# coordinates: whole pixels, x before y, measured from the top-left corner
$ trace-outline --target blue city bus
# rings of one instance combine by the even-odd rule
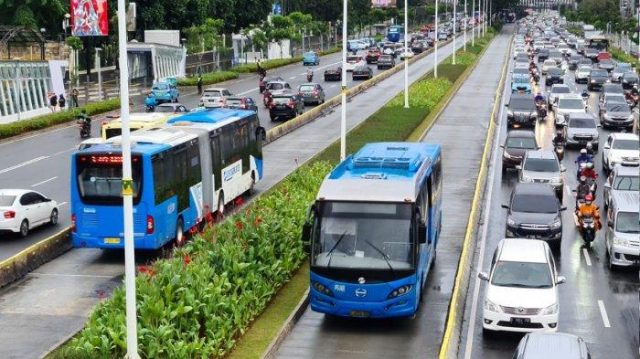
[[[404,40],[404,27],[401,25],[390,25],[387,32],[387,37],[388,41],[393,42],[398,42]]]
[[[263,177],[262,144],[265,133],[255,112],[243,110],[217,109],[209,111],[194,112],[174,118],[164,127],[137,131],[131,134],[134,217],[134,237],[136,249],[158,249],[174,238],[179,245],[184,242],[186,233],[195,226],[201,223],[208,214],[216,212],[223,214],[225,205],[252,188]],[[75,247],[103,248],[108,249],[123,248],[122,159],[121,136],[116,136],[101,144],[72,153],[71,162],[71,188],[72,242]]]
[[[431,264],[434,258],[441,228],[442,176],[441,147],[434,143],[369,143],[354,155],[347,158],[334,169],[322,183],[315,202],[310,206],[307,220],[303,227],[302,239],[310,255],[310,304],[314,311],[337,316],[377,318],[413,316],[417,310]]]

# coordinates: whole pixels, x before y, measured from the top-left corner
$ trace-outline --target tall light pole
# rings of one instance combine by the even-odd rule
[[[434,59],[434,78],[438,78],[438,46],[439,38],[438,25],[439,21],[438,16],[438,0],[436,0],[435,3],[435,36]]]
[[[122,185],[125,250],[125,273],[127,349],[126,357],[130,359],[138,359],[137,324],[136,296],[135,273],[134,235],[133,228],[133,184],[131,164],[129,113],[128,67],[126,41],[126,12],[124,0],[118,0],[118,28],[120,83],[120,101],[121,105],[120,114],[122,122]]]
[[[467,36],[468,19],[467,8],[467,0],[464,0],[464,18],[463,37],[464,37],[463,42],[464,40],[463,47],[465,52],[466,52]]]
[[[343,44],[342,45],[342,72],[341,76],[342,80],[341,89],[341,140],[340,145],[341,153],[340,157],[342,162],[346,157],[346,120],[347,88],[347,74],[346,70],[347,56],[347,44],[348,40],[347,31],[347,0],[343,0],[343,8],[342,37]]]
[[[452,60],[452,64],[456,65],[456,53],[457,49],[456,44],[456,39],[457,35],[456,30],[456,25],[457,21],[456,14],[456,10],[457,0],[452,0],[454,1],[453,10],[453,47]]]
[[[404,3],[404,46],[404,53],[405,51],[404,61],[404,108],[409,108],[409,93],[408,76],[409,68],[408,70],[409,65],[408,56],[408,7],[407,0],[405,0]]]
[[[473,21],[472,22],[472,46],[475,46],[475,26],[476,24],[474,12],[475,10],[475,1],[477,0],[473,0],[472,6],[471,17]]]

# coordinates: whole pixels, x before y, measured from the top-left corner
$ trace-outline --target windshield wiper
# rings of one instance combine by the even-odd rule
[[[380,254],[381,254],[383,258],[387,264],[390,270],[393,277],[396,278],[395,272],[390,262],[386,253],[385,253],[376,246],[369,241],[367,240],[364,241],[369,245]]]
[[[345,236],[347,232],[346,229],[341,235],[334,245],[327,254],[327,255],[329,258],[329,259],[327,263],[327,268],[329,268],[332,259],[332,255],[334,251]]]

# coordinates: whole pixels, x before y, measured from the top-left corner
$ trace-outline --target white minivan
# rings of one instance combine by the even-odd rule
[[[488,282],[484,301],[483,320],[483,331],[488,334],[497,331],[522,332],[547,331],[555,332],[558,328],[559,304],[557,285],[565,282],[565,278],[558,275],[552,253],[548,244],[540,240],[509,238],[500,241],[494,253],[489,273],[482,272],[477,275]]]
[[[636,191],[611,191],[606,221],[607,221],[605,236],[608,263],[610,270],[619,267],[640,266],[640,258],[640,194]]]

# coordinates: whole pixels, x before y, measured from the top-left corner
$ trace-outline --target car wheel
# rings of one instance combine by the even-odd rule
[[[57,225],[58,221],[58,210],[54,208],[51,213],[50,216],[50,224],[53,225]]]
[[[23,238],[27,236],[29,232],[29,224],[27,220],[25,219],[24,219],[21,224],[20,227],[20,236],[23,237]]]
[[[275,121],[277,117],[273,115],[270,115],[270,117],[271,121]]]

